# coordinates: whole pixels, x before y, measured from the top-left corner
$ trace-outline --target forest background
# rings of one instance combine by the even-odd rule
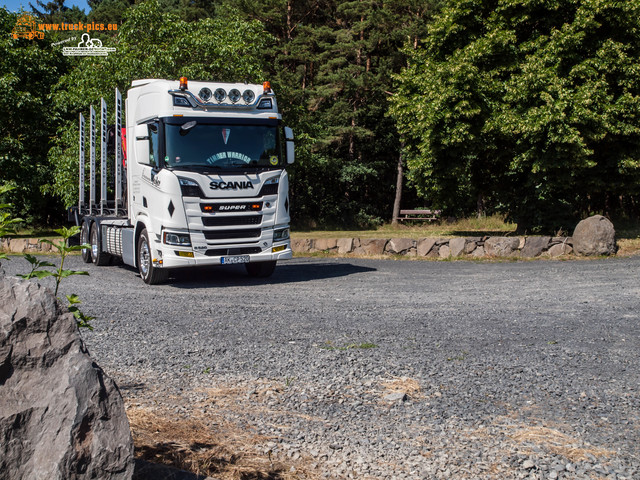
[[[64,6],[64,0],[36,1],[29,12],[41,23],[116,23],[117,31],[90,33],[117,51],[106,57],[65,57],[60,43],[78,33],[46,31],[44,39],[15,39],[10,36],[20,13],[0,9],[0,182],[15,186],[0,202],[12,202],[15,214],[33,225],[60,225],[66,218],[65,208],[77,202],[78,115],[105,97],[111,103],[115,86],[125,92],[134,78],[158,78],[227,81],[272,82],[285,123],[296,133],[296,162],[291,171],[292,224],[299,228],[369,228],[391,220],[400,173],[403,208],[422,206],[442,209],[445,216],[498,215],[516,223],[522,233],[569,231],[581,218],[594,213],[636,221],[640,215],[640,2],[600,0],[398,0],[394,1],[278,0],[89,0],[90,12]]]

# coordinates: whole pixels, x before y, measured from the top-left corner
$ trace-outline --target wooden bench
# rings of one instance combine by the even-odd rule
[[[440,210],[416,209],[411,210],[400,210],[400,214],[398,218],[399,221],[433,221],[438,220],[441,212]]]

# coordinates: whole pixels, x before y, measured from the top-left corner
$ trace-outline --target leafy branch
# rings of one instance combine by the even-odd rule
[[[52,262],[38,260],[35,256],[28,254],[24,254],[24,258],[31,264],[31,270],[27,275],[17,275],[23,279],[54,277],[55,281],[55,286],[54,295],[57,297],[60,284],[63,279],[73,275],[89,275],[87,271],[72,270],[64,268],[65,259],[72,252],[81,250],[84,248],[90,248],[89,244],[77,245],[69,245],[69,239],[80,232],[80,227],[74,226],[69,228],[63,227],[54,231],[63,238],[59,241],[54,241],[46,239],[40,241],[49,244],[57,250],[60,257],[60,263],[57,268]],[[78,328],[84,328],[93,329],[89,322],[96,318],[85,314],[76,306],[81,303],[78,296],[75,294],[65,296],[69,303],[68,309],[75,316]],[[54,270],[47,270],[48,267],[54,267]]]

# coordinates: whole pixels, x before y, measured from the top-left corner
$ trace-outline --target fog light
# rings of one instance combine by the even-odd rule
[[[175,252],[178,256],[183,257],[193,258],[194,256],[193,252],[177,251]]]
[[[282,251],[286,249],[287,245],[280,245],[282,246],[273,247],[272,249],[272,253],[274,253]]]

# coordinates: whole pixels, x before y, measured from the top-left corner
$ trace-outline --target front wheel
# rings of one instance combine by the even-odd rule
[[[146,229],[143,229],[139,235],[138,244],[138,267],[140,275],[144,282],[150,285],[158,284],[166,280],[168,276],[168,270],[154,267],[153,263],[151,245],[150,247],[149,237]]]
[[[266,262],[246,263],[245,267],[249,276],[253,277],[264,278],[268,277],[272,275],[275,269],[276,265],[276,261],[264,261]]]

